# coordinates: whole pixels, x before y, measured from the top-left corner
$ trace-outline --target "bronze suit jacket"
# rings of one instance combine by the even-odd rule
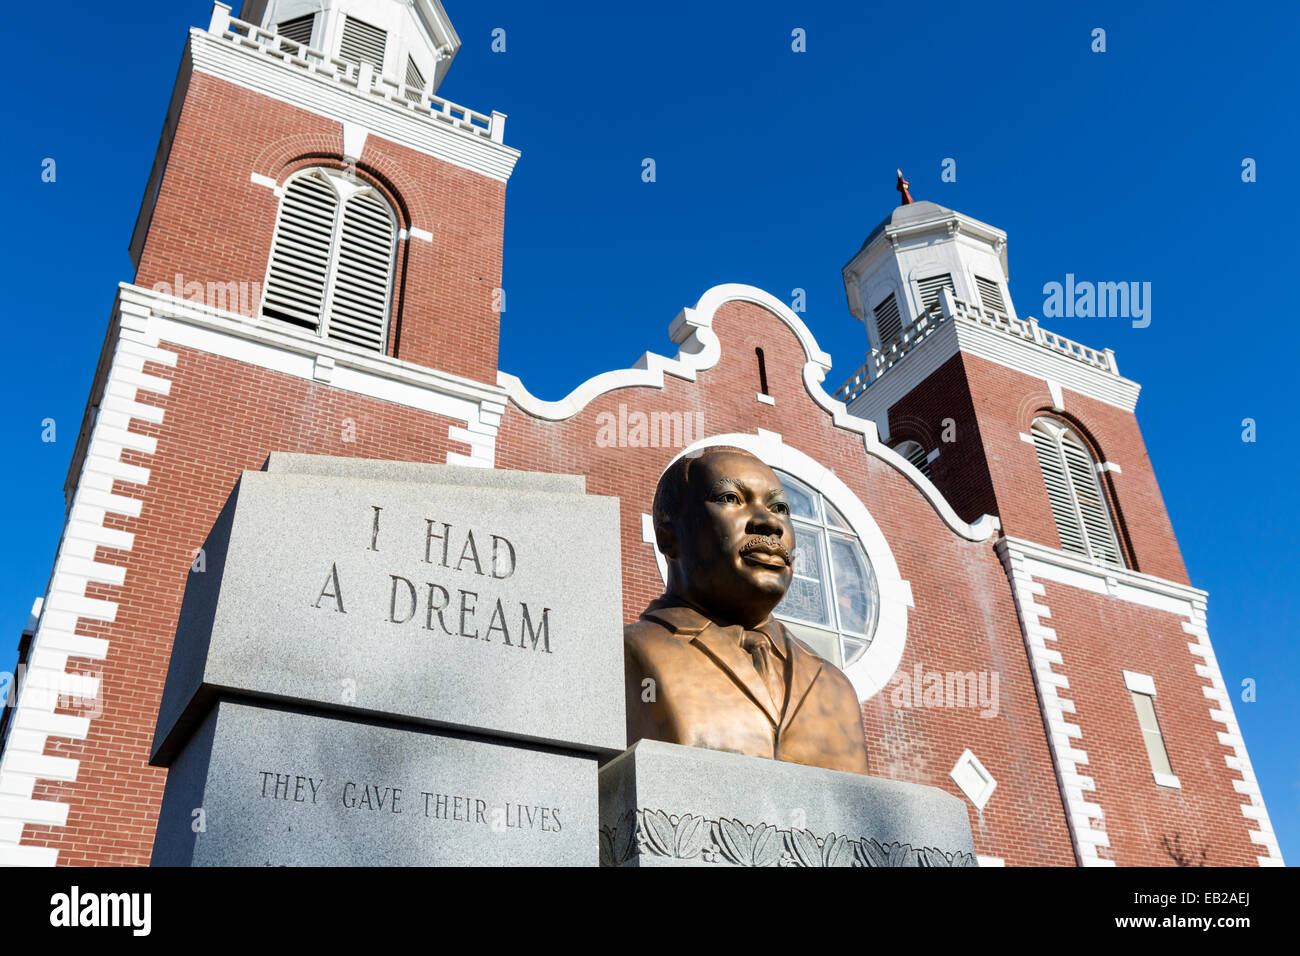
[[[752,630],[763,631],[785,655],[773,654],[772,663],[784,669],[785,699],[780,713],[740,640],[744,630],[738,625],[722,627],[694,608],[659,599],[624,630],[628,743],[649,739],[769,758],[861,774],[869,772],[859,702],[851,683],[840,670],[793,637],[781,623],[770,617]]]

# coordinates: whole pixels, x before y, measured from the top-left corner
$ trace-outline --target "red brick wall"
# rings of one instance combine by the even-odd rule
[[[889,687],[864,704],[864,722],[872,774],[937,786],[961,796],[948,773],[968,746],[998,780],[998,787],[983,813],[970,812],[979,853],[1003,856],[1012,864],[1071,864],[1073,856],[1047,743],[1011,595],[1002,567],[990,543],[970,543],[954,535],[914,486],[890,466],[864,454],[862,436],[833,427],[829,416],[814,404],[802,385],[803,352],[792,332],[779,319],[755,304],[731,303],[720,309],[712,325],[723,342],[721,363],[691,383],[668,376],[664,388],[626,388],[603,395],[571,419],[555,424],[532,418],[513,405],[506,412],[498,442],[498,467],[586,474],[589,492],[621,498],[625,619],[632,620],[663,590],[650,546],[641,542],[641,514],[648,513],[657,478],[679,449],[598,447],[598,415],[624,404],[631,411],[703,413],[705,435],[768,429],[836,473],[870,510],[892,547],[903,577],[911,581],[916,607],[909,615],[908,644],[901,668],[909,671],[917,661],[925,672],[980,671],[999,673],[999,714],[990,720],[979,717],[977,708],[895,708]],[[763,347],[774,408],[757,402],[755,346]]]
[[[987,512],[999,516],[1004,533],[1059,549],[1061,545],[1034,447],[1021,438],[1040,414],[1064,419],[1085,435],[1098,462],[1107,461],[1121,465],[1122,472],[1107,471],[1100,476],[1129,568],[1183,584],[1189,580],[1135,415],[1116,407],[1065,389],[1063,413],[1054,412],[1045,381],[964,352],[953,357],[890,409],[891,443],[911,438],[942,453],[932,464],[933,480],[963,518],[970,521]],[[943,420],[950,417],[956,422],[956,442],[942,442]]]
[[[1078,771],[1093,778],[1098,789],[1084,798],[1102,805],[1111,846],[1098,852],[1122,865],[1176,865],[1175,855],[1182,855],[1190,865],[1254,865],[1264,849],[1248,840],[1248,822],[1238,808],[1250,799],[1234,790],[1230,781],[1241,778],[1224,763],[1233,750],[1219,743],[1216,734],[1226,728],[1210,719],[1211,702],[1200,689],[1209,684],[1195,673],[1194,665],[1203,661],[1187,650],[1193,638],[1180,627],[1186,618],[1047,581],[1042,601],[1049,607],[1062,663],[1054,668],[1071,682],[1065,695],[1077,705],[1071,719],[1083,732],[1074,745],[1086,751],[1090,761]],[[1177,790],[1155,784],[1133,703],[1122,674],[1124,669],[1152,676],[1156,689],[1155,706],[1171,767],[1182,787]]]
[[[316,165],[343,168],[341,124],[204,74],[193,74],[137,272],[136,284],[152,289],[158,283],[174,285],[178,273],[188,282],[262,284],[265,280],[279,205],[273,190],[250,181],[254,172],[282,184],[296,169]],[[399,242],[388,351],[405,360],[494,384],[496,379],[499,315],[493,308],[493,292],[501,286],[505,184],[371,135],[357,165],[358,174],[376,183],[398,207],[400,225],[433,232],[433,243],[413,238]]]
[[[38,782],[33,796],[70,804],[67,827],[25,826],[23,844],[58,847],[60,865],[148,865],[167,772],[147,763],[185,581],[195,555],[242,470],[260,468],[271,450],[444,463],[448,452],[470,453],[467,446],[448,440],[448,427],[459,423],[429,413],[360,396],[164,342],[160,346],[180,356],[175,368],[146,363],[145,373],[172,380],[170,396],[141,392],[138,400],[165,410],[163,425],[132,423],[131,430],[158,438],[154,456],[125,451],[122,460],[151,470],[147,487],[115,481],[113,493],[144,500],[139,518],[108,517],[104,524],[136,535],[131,552],[99,547],[95,560],[127,567],[123,587],[90,585],[86,595],[117,602],[120,610],[112,624],[82,621],[77,632],[110,641],[106,661],[71,661],[68,670],[102,674],[103,715],[92,721],[86,740],[50,739],[45,753],[81,761],[75,783]]]
[[[926,379],[923,384],[906,395],[889,409],[890,446],[909,440],[916,441],[929,452],[938,449],[941,454],[931,462],[931,479],[963,520],[971,523],[985,514],[998,514],[998,505],[962,356],[957,353]]]

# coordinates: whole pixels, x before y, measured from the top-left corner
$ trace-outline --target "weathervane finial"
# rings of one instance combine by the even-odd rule
[[[900,169],[897,169],[897,181],[896,188],[902,197],[901,205],[913,204],[914,200],[909,191],[909,184],[905,179]]]

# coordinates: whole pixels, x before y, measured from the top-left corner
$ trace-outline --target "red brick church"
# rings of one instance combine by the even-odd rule
[[[1121,374],[1114,354],[1062,338],[1019,314],[1007,290],[1007,235],[996,227],[906,193],[842,269],[850,310],[864,325],[871,358],[842,388],[823,381],[832,363],[803,319],[775,296],[748,285],[715,286],[670,321],[675,357],[647,353],[634,368],[606,371],[554,403],[533,397],[530,382],[498,369],[505,189],[517,159],[500,113],[477,113],[435,95],[461,43],[439,0],[245,0],[240,19],[216,2],[209,25],[191,30],[131,245],[136,281],[119,286],[67,481],[67,517],[47,590],[19,647],[20,695],[4,715],[0,778],[0,864],[147,865],[167,772],[147,762],[183,590],[209,528],[240,474],[281,451],[586,475],[588,493],[620,498],[625,619],[632,620],[664,587],[648,514],[656,480],[676,456],[716,443],[747,447],[772,466],[789,490],[800,545],[794,582],[777,614],[802,639],[845,670],[859,695],[872,775],[938,786],[966,801],[981,865],[1279,865],[1283,861],[1206,627],[1206,593],[1190,584],[1134,412],[1140,385]]]

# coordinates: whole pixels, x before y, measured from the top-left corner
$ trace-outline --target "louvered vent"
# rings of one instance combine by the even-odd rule
[[[1118,563],[1119,554],[1092,457],[1067,434],[1062,443],[1065,461],[1069,471],[1083,527],[1088,542],[1090,555],[1109,563]]]
[[[940,290],[946,286],[955,296],[955,288],[950,274],[944,274],[919,280],[918,284],[922,308],[924,310],[938,301]]]
[[[891,293],[888,298],[873,309],[882,351],[888,344],[901,333],[901,321],[899,308],[895,296]]]
[[[976,275],[975,279],[981,301],[985,309],[1004,314],[1008,313],[1002,296],[1000,285],[996,282]]]
[[[1038,420],[1031,430],[1037,455],[1062,547],[1065,551],[1090,557],[1115,565],[1121,564],[1118,547],[1092,457],[1078,438],[1070,432],[1043,420]]]
[[[262,315],[320,333],[329,338],[377,351],[383,351],[396,241],[396,222],[388,203],[372,190],[340,174],[316,170],[289,181],[281,206],[267,279]]]
[[[922,445],[914,441],[904,441],[895,447],[895,451],[906,459],[924,475],[929,479],[931,476],[931,468],[928,454]]]
[[[376,73],[383,73],[387,34],[386,31],[346,15],[340,52],[340,58],[354,63],[369,62],[374,68]]]
[[[338,256],[338,263],[329,311],[328,336],[378,351],[382,349],[384,326],[387,313],[390,272],[394,249],[394,224],[387,205],[374,194],[361,194],[349,200],[344,209]]]
[[[414,102],[420,102],[424,100],[425,80],[413,57],[408,57],[405,81],[407,89],[405,93],[406,97]]]
[[[285,21],[277,25],[276,32],[281,36],[304,46],[310,46],[316,14],[309,14]]]
[[[313,330],[318,329],[329,275],[338,197],[332,186],[319,175],[313,174],[292,179],[283,198],[274,242],[263,310],[265,315]]]

